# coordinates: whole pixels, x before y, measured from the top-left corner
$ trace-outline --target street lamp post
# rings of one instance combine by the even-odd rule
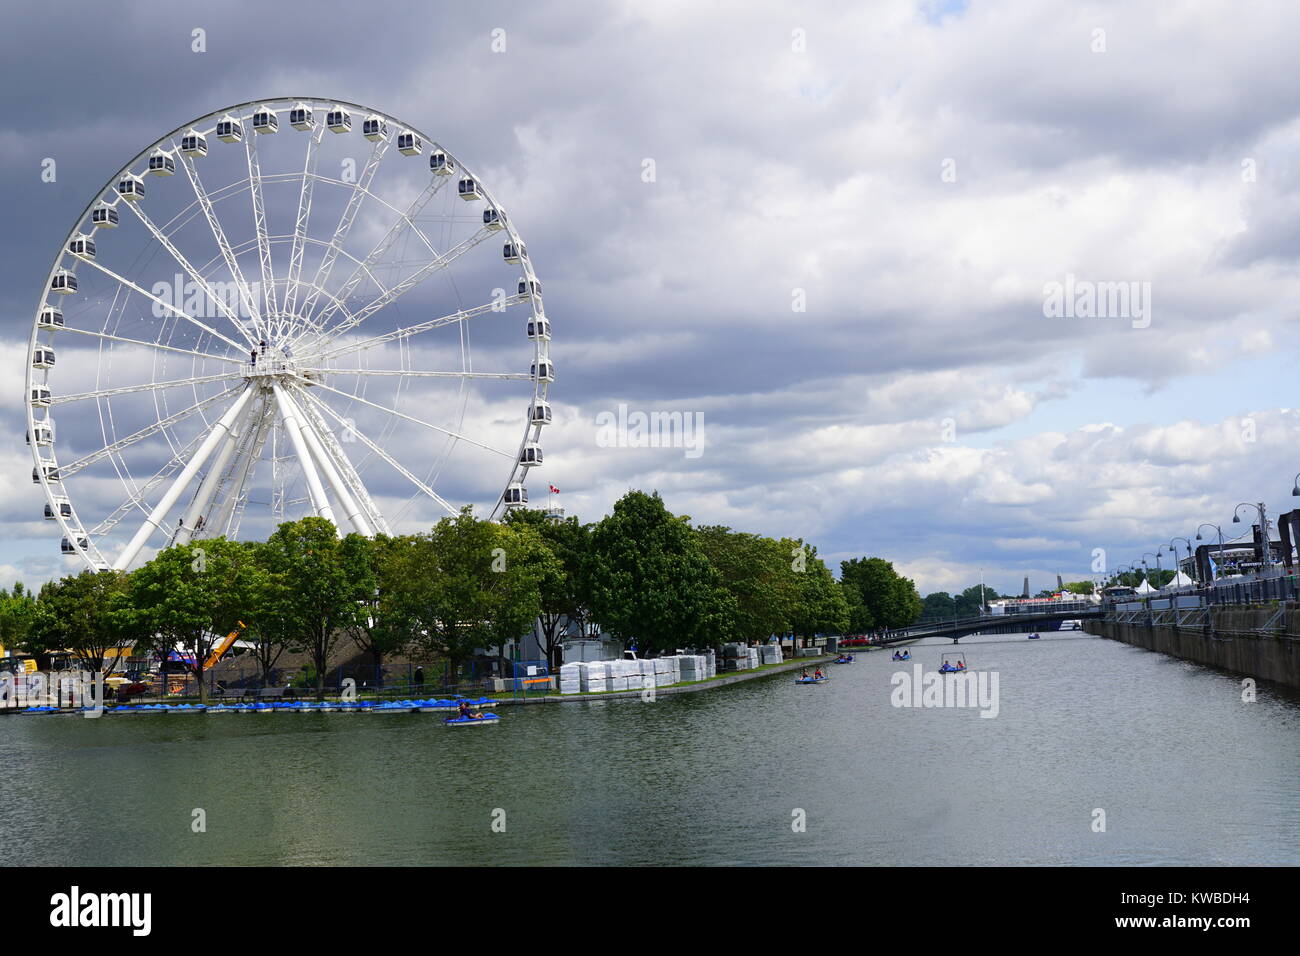
[[[1158,577],[1162,574],[1162,569],[1160,563],[1160,554],[1161,548],[1156,551],[1153,556],[1155,557]],[[1144,567],[1147,567],[1145,557],[1151,552],[1145,552],[1142,557],[1142,563]]]
[[[1265,569],[1271,569],[1273,564],[1271,553],[1271,538],[1264,502],[1254,503],[1243,502],[1238,504],[1234,510],[1233,523],[1240,523],[1239,508],[1244,507],[1252,507],[1256,509],[1260,520],[1259,524],[1263,546],[1263,560]]]
[[[1176,536],[1168,544],[1171,554],[1175,559],[1176,578],[1179,571],[1178,564],[1178,558],[1176,548],[1174,542],[1181,540],[1187,545],[1189,561],[1194,573],[1195,569],[1194,562],[1192,559],[1192,546],[1190,540],[1184,537]]]
[[[1216,563],[1213,580],[1217,580],[1221,575],[1222,556],[1223,548],[1223,535],[1221,526],[1211,523],[1202,523],[1198,528],[1195,537],[1197,541],[1203,540],[1200,532],[1203,527],[1212,527],[1217,531],[1218,537],[1218,547],[1217,552],[1219,557]]]

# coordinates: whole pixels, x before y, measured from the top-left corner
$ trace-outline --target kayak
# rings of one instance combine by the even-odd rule
[[[911,660],[910,656],[908,657],[893,657],[892,660],[899,662],[906,662]]]
[[[499,722],[500,716],[490,713],[485,713],[478,717],[464,717],[444,718],[444,724],[448,726],[463,726],[485,724]]]
[[[956,674],[969,672],[969,668],[950,668],[948,669],[940,668],[937,673],[944,674]]]
[[[794,683],[801,684],[818,684],[823,683],[829,680],[829,677],[824,676],[820,678],[813,677],[803,678],[797,678]]]
[[[853,657],[849,657],[844,659],[836,659],[831,663],[840,664],[850,664],[854,662]]]
[[[1032,640],[1036,640],[1041,639],[1039,634],[1036,633],[1029,635],[1027,639]]]

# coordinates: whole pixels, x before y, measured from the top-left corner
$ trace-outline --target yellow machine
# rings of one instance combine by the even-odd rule
[[[213,649],[210,655],[204,665],[204,670],[209,669],[219,662],[228,649],[233,645],[239,634],[247,627],[241,620],[237,628],[231,632],[217,645]]]

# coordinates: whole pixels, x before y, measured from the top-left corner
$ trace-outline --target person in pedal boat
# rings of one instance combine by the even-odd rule
[[[469,703],[465,700],[461,700],[459,703],[459,717],[471,719],[476,719],[480,716],[472,711]]]
[[[814,679],[820,679],[824,676],[819,665],[815,670]]]

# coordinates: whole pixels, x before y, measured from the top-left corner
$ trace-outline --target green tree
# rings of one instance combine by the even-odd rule
[[[981,585],[976,584],[965,589],[955,597],[955,616],[959,618],[975,617],[980,616],[982,607],[986,607],[989,602],[999,599],[997,593],[991,588],[984,586],[981,593]]]
[[[1095,586],[1093,581],[1087,580],[1083,581],[1069,582],[1065,584],[1065,591],[1074,594],[1082,594],[1086,595],[1094,593]]]
[[[0,590],[0,645],[11,651],[26,651],[37,609],[36,597],[20,582],[16,582],[11,590]]]
[[[343,627],[358,649],[371,655],[375,666],[377,683],[382,685],[384,657],[404,651],[412,643],[414,636],[413,623],[396,597],[400,591],[398,577],[405,569],[399,558],[401,543],[396,539],[382,534],[370,539],[358,538],[355,559],[366,564],[361,574],[374,583],[373,589],[358,600],[363,612]]]
[[[953,596],[947,592],[932,592],[924,597],[922,604],[922,615],[921,620],[926,622],[947,620],[956,617],[956,602]]]
[[[721,629],[729,595],[720,588],[717,574],[706,557],[686,518],[675,516],[667,510],[658,494],[630,491],[615,504],[613,512],[596,524],[592,532],[588,583],[590,612],[612,635],[648,656],[677,648],[716,646],[722,642]]]
[[[34,652],[70,651],[88,671],[103,672],[109,651],[122,645],[124,632],[115,613],[128,579],[118,571],[87,571],[45,584],[41,589],[28,634],[28,642]],[[122,657],[115,655],[109,664],[108,673],[113,671]]]
[[[514,509],[507,515],[506,524],[511,527],[525,525],[535,528],[559,563],[558,573],[545,576],[540,592],[539,632],[543,649],[550,667],[559,667],[561,645],[569,625],[577,625],[580,633],[585,632],[588,617],[586,576],[591,545],[592,525],[584,525],[572,516],[557,521],[542,511],[534,509]]]
[[[842,587],[819,557],[815,546],[806,544],[802,539],[782,539],[781,544],[785,552],[796,555],[794,568],[798,591],[798,596],[791,614],[791,629],[795,638],[812,638],[820,634],[842,634],[850,627],[850,608]]]
[[[724,526],[703,526],[694,530],[700,547],[719,576],[720,587],[734,599],[725,604],[726,612],[722,628],[722,639],[749,643],[765,641],[772,636],[787,633],[800,590],[793,566],[797,560],[778,541],[753,534],[736,532]]]
[[[468,506],[457,516],[442,519],[429,533],[398,540],[395,547],[394,599],[421,633],[421,643],[448,660],[446,678],[454,683],[464,664],[475,652],[516,639],[528,631],[539,614],[542,582],[561,568],[536,529],[525,525],[507,526],[475,518]]]
[[[872,557],[841,561],[841,579],[850,605],[852,622],[855,629],[881,628],[896,629],[915,623],[922,613],[923,604],[913,582],[897,573],[890,561]]]
[[[340,539],[331,521],[314,516],[279,525],[266,543],[265,560],[272,577],[265,598],[267,603],[261,624],[284,643],[302,648],[310,656],[317,698],[324,698],[324,684],[331,656],[340,636],[365,613],[364,603],[376,588],[367,558],[368,542],[354,533]]]
[[[130,575],[129,601],[119,610],[118,627],[134,632],[138,649],[147,645],[165,661],[172,649],[180,647],[190,658],[186,668],[195,678],[201,702],[206,696],[202,673],[216,643],[228,633],[237,629],[241,620],[254,607],[257,596],[257,571],[252,550],[243,545],[219,537],[168,547]]]

